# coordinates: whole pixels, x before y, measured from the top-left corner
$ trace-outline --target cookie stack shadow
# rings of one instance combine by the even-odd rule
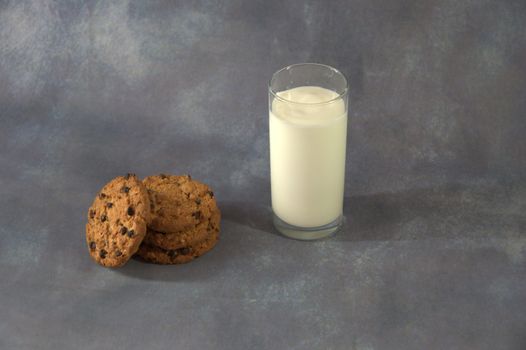
[[[133,173],[114,179],[104,186],[98,194],[88,212],[88,222],[86,226],[86,239],[90,255],[98,263],[107,267],[118,267],[124,265],[131,257],[135,256],[144,261],[159,264],[180,264],[189,262],[201,256],[212,249],[219,239],[220,221],[221,216],[212,190],[206,185],[193,179],[188,175],[161,175],[150,176],[141,181]]]

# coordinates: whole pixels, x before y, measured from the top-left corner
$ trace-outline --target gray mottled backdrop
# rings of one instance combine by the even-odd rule
[[[163,349],[167,348],[284,349],[526,349],[526,2],[522,0],[490,1],[406,1],[402,0],[306,1],[0,1],[0,349]],[[350,79],[351,97],[344,231],[331,240],[308,244],[284,239],[275,234],[270,223],[267,82],[272,73],[283,66],[304,61],[325,63],[341,69]],[[120,270],[106,270],[90,262],[83,237],[86,211],[95,193],[109,178],[128,172],[146,175],[162,172],[189,173],[214,187],[223,213],[222,240],[211,253],[188,265],[173,267],[152,266],[133,261]]]

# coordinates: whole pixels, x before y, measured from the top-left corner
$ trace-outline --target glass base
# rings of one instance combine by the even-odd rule
[[[328,224],[322,226],[314,227],[308,227],[308,228],[291,225],[287,223],[282,220],[273,212],[273,223],[276,229],[282,234],[287,237],[299,240],[316,240],[326,238],[336,233],[343,225],[343,215],[341,215],[335,220]]]

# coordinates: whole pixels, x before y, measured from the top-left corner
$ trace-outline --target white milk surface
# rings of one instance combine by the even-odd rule
[[[269,119],[271,174],[272,207],[275,214],[286,223],[301,227],[315,227],[327,224],[338,218],[342,213],[344,184],[347,120],[347,114],[344,102],[341,98],[325,103],[339,96],[336,92],[316,86],[303,86],[279,92],[278,96],[293,103],[274,98],[272,104]]]

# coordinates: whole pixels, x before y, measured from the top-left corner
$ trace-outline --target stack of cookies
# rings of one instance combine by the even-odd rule
[[[148,177],[142,181],[133,174],[129,174],[123,177],[117,177],[104,186],[95,199],[88,212],[88,222],[86,226],[86,238],[90,254],[95,261],[104,266],[117,267],[124,265],[134,254],[146,262],[161,264],[179,264],[188,262],[204,254],[213,248],[219,239],[220,215],[212,190],[206,185],[192,179],[189,175],[179,176],[162,174]]]

